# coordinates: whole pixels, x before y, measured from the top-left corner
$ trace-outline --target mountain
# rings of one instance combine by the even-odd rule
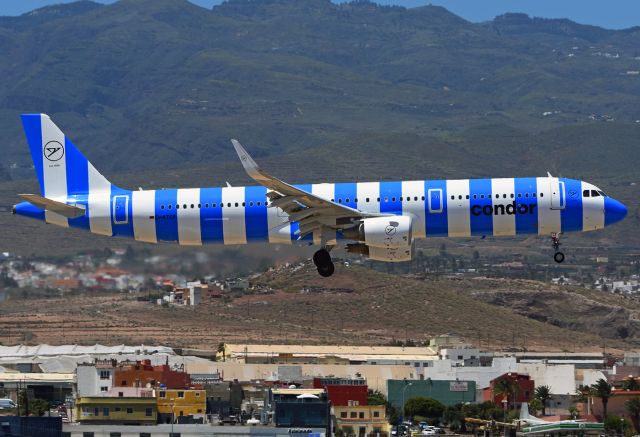
[[[566,137],[565,132],[601,136],[629,156],[628,138],[638,132],[640,83],[637,48],[638,28],[616,31],[584,26],[565,20],[547,20],[509,13],[489,23],[472,24],[438,6],[410,8],[379,6],[367,1],[335,4],[327,0],[230,0],[208,11],[183,0],[122,0],[107,6],[84,1],[39,9],[19,17],[0,17],[0,125],[5,142],[2,167],[22,167],[30,163],[18,116],[22,112],[48,112],[103,172],[124,173],[141,169],[172,168],[236,159],[227,140],[239,136],[258,157],[284,152],[321,151],[328,145],[343,142],[359,143],[372,136],[396,135],[437,138],[459,174],[478,174],[465,157],[468,141],[486,142],[475,134],[491,130],[492,147],[498,156],[509,155],[517,146],[507,136],[515,129],[528,135],[548,131]],[[548,147],[535,145],[528,155],[534,163],[548,158]],[[579,160],[574,154],[561,163],[569,171]],[[602,145],[582,151],[584,157],[601,153]],[[387,144],[388,152],[401,153],[394,144]],[[348,161],[349,153],[341,153],[338,159]],[[397,173],[390,162],[388,176]]]

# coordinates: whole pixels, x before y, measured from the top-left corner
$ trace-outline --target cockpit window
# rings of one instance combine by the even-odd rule
[[[603,197],[606,197],[605,193],[603,191],[599,190],[598,189],[598,193]]]
[[[590,197],[590,191],[588,190],[583,190],[583,197]]]
[[[591,197],[600,197],[600,195],[598,191],[596,190],[591,190]]]

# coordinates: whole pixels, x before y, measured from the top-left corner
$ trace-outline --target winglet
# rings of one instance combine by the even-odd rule
[[[257,164],[251,157],[238,140],[232,139],[231,141],[239,157],[244,168],[248,175],[254,179],[260,178],[261,174],[259,166]]]

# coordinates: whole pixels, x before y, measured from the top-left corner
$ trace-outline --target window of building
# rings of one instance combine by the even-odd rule
[[[415,362],[414,365],[415,368],[420,367],[420,363],[419,362]]]
[[[359,427],[359,436],[365,436],[366,434],[366,427]]]
[[[119,412],[121,411],[121,407],[115,407],[114,410],[115,412]]]
[[[106,386],[101,386],[100,389],[101,392],[106,392],[108,391],[108,387]]]
[[[364,416],[364,412],[359,412],[359,417],[360,419],[364,419],[365,415]]]
[[[203,413],[202,412],[202,409],[198,409],[197,412],[199,414]]]
[[[458,355],[458,358],[456,359],[461,360],[463,359],[463,355]]]
[[[160,391],[159,393],[159,397],[162,398],[166,398],[166,392],[164,391]]]
[[[180,398],[184,398],[184,391],[178,391],[177,393],[177,397]]]
[[[151,433],[141,432],[139,435],[139,437],[151,437]]]
[[[380,412],[378,411],[373,411],[373,416],[374,418],[378,418],[380,416]]]
[[[94,416],[97,417],[100,415],[100,411],[99,407],[95,407],[94,410]]]
[[[109,415],[109,407],[104,407],[103,410],[103,416],[108,417]]]
[[[126,380],[122,380],[121,385],[122,386],[127,386],[127,382]]]
[[[132,407],[128,407],[126,410],[127,414],[133,414],[133,409]]]
[[[200,397],[200,392],[196,392],[195,395],[196,397]]]
[[[102,380],[106,380],[110,379],[110,371],[106,370],[101,370],[100,373],[100,379]]]
[[[145,410],[145,416],[149,417],[153,416],[153,409],[151,407],[147,407]]]
[[[112,437],[121,437],[121,433],[119,432],[110,432],[109,436]]]
[[[340,413],[340,417],[343,418],[347,418],[347,413],[348,412],[344,411]]]
[[[82,436],[85,437],[94,437],[94,432],[86,432],[86,431],[82,433]]]
[[[353,411],[351,412],[350,413],[350,418],[357,418],[357,412]]]

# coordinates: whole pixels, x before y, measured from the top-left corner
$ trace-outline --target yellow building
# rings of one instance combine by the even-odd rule
[[[76,403],[76,413],[77,421],[81,423],[111,424],[118,423],[133,425],[152,424],[157,423],[157,400],[153,397],[80,397]]]
[[[206,417],[206,390],[167,389],[158,389],[156,392],[158,416],[160,423],[170,423],[172,417],[174,418],[174,422],[178,422],[180,416]]]
[[[333,411],[335,418],[335,429],[341,429],[345,436],[364,436],[372,433],[376,433],[389,435],[390,426],[385,417],[385,405],[371,405],[369,406],[334,406]]]

